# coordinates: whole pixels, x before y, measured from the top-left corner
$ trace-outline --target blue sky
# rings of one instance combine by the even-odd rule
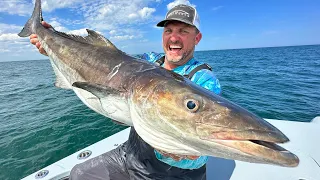
[[[266,1],[254,0],[197,0],[177,0],[173,1],[165,0],[71,0],[42,0],[43,15],[45,20],[54,26],[56,30],[86,36],[85,28],[96,30],[112,41],[118,48],[127,53],[132,54],[137,54],[151,51],[162,52],[161,39],[162,29],[155,26],[157,22],[163,19],[166,13],[173,5],[181,3],[195,6],[199,12],[203,37],[196,50],[236,49],[241,48],[299,45],[320,44],[320,13],[319,9],[320,5],[320,1],[316,0],[270,0]],[[37,59],[45,59],[46,57],[39,54],[36,49],[29,42],[28,38],[20,38],[15,34],[19,33],[25,23],[29,18],[33,9],[34,0],[6,0],[0,2],[0,61],[24,60]]]

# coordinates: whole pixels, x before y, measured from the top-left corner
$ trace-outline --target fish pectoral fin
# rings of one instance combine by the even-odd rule
[[[59,88],[66,89],[72,89],[72,86],[70,84],[60,71],[55,64],[51,61],[51,64],[53,68],[54,72],[56,76],[56,80],[54,85]]]
[[[70,85],[64,81],[64,80],[57,76],[57,78],[55,84],[56,87],[64,89],[71,89]]]
[[[98,97],[99,99],[104,98],[111,95],[121,96],[121,92],[122,94],[123,92],[113,88],[106,86],[105,86],[98,84],[86,82],[75,82],[71,85],[74,87],[82,89],[87,91]]]
[[[115,121],[131,126],[132,124],[129,105],[128,104],[127,100],[124,95],[125,93],[124,91],[120,91],[116,89],[98,84],[91,83],[85,82],[76,82],[71,85],[74,87],[79,88],[88,92],[89,92],[94,95],[98,98],[101,104],[102,109],[104,110],[104,115],[110,118]]]

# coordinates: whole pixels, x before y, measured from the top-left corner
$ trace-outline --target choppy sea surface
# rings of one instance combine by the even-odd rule
[[[33,60],[35,61],[0,62],[0,180],[13,180],[20,179],[73,153],[84,148],[125,128],[115,124],[106,118],[92,111],[83,104],[72,91],[55,88],[53,84],[55,78],[49,60]],[[320,45],[312,45],[308,46],[299,46],[226,50],[200,51],[196,52],[195,57],[199,60],[207,63],[212,66],[214,72],[219,79],[222,86],[223,96],[264,118],[280,119],[292,121],[310,121],[315,117],[320,115]]]

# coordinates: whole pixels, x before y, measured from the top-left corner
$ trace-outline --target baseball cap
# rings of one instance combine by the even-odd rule
[[[200,19],[198,14],[195,8],[187,5],[181,4],[179,5],[178,5],[169,10],[166,15],[164,20],[160,21],[157,25],[159,27],[164,27],[166,23],[166,22],[171,21],[173,20],[178,21],[194,26],[200,31]]]

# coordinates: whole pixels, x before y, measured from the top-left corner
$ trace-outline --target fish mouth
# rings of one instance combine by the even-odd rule
[[[259,162],[272,164],[276,164],[281,166],[290,167],[294,167],[298,166],[299,162],[299,158],[294,154],[282,147],[276,144],[276,142],[273,142],[261,140],[256,140],[245,139],[241,140],[211,140],[216,143],[232,148],[241,152],[253,159],[254,159],[253,162]]]

